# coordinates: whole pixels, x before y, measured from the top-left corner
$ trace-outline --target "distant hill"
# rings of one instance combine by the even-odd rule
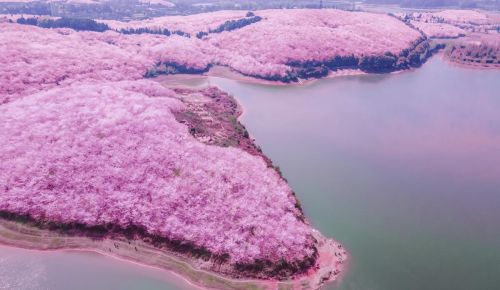
[[[364,3],[375,4],[396,4],[402,7],[423,8],[455,7],[464,8],[475,8],[496,9],[496,10],[500,9],[500,1],[496,0],[365,0]]]
[[[186,15],[225,10],[244,10],[281,9],[310,8],[314,9],[321,8],[336,8],[344,10],[356,9],[357,4],[363,2],[369,4],[394,4],[411,8],[438,8],[442,7],[451,8],[477,8],[491,10],[500,10],[500,0],[255,0],[251,1],[241,0],[35,0],[0,0],[0,14],[23,14],[46,15],[57,17],[101,19],[108,19],[125,21],[138,20],[169,15]]]

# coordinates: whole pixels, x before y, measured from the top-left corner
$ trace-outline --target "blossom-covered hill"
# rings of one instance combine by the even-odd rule
[[[467,33],[466,31],[456,26],[450,24],[444,23],[433,23],[418,21],[411,21],[411,24],[424,32],[428,37],[433,38],[456,38],[461,37],[466,35]]]
[[[485,24],[489,23],[488,17],[483,13],[477,11],[471,10],[443,10],[443,11],[425,14],[427,15],[423,17],[432,17],[441,19],[447,23],[453,23],[458,24],[462,23],[479,24]]]
[[[229,31],[208,34],[203,40],[205,45],[212,50],[211,56],[213,64],[228,66],[244,74],[258,77],[289,81],[300,77],[323,76],[331,69],[346,67],[360,67],[362,57],[381,58],[380,62],[374,61],[367,70],[380,71],[389,71],[407,67],[412,64],[407,60],[409,52],[424,40],[420,33],[395,18],[385,15],[328,9],[322,10],[306,10],[267,10],[255,12],[260,21]],[[180,30],[189,32],[192,36],[211,30],[226,22],[249,17],[238,11],[224,11],[185,17],[164,17],[156,19],[129,23],[105,22],[116,29],[138,28]],[[303,64],[309,66],[304,69]]]
[[[76,84],[46,90],[0,106],[0,160],[0,211],[30,216],[35,219],[63,224],[80,223],[89,226],[113,224],[124,228],[135,227],[144,228],[148,233],[174,241],[181,241],[206,250],[219,257],[226,256],[230,264],[251,264],[260,261],[298,263],[314,258],[314,242],[311,236],[311,228],[305,223],[290,188],[274,169],[266,164],[265,160],[238,149],[204,145],[192,136],[185,126],[177,121],[173,113],[184,109],[183,103],[178,100],[175,93],[151,81],[131,82],[98,82],[91,84]]]
[[[30,217],[39,221],[60,224],[82,224],[89,227],[96,226],[116,225],[124,229],[139,228],[156,237],[183,244],[197,251],[202,251],[228,264],[218,271],[232,272],[235,266],[262,263],[269,273],[256,275],[288,275],[308,269],[315,262],[316,247],[307,224],[288,185],[261,154],[251,154],[241,149],[206,145],[192,136],[186,125],[179,122],[174,115],[187,109],[179,94],[150,81],[140,80],[155,63],[173,63],[191,68],[208,66],[214,51],[202,45],[203,40],[183,37],[146,34],[126,35],[115,32],[77,32],[70,29],[47,29],[10,23],[0,23],[0,57],[5,65],[0,69],[0,139],[2,143],[0,151],[0,212]]]
[[[471,10],[442,10],[444,11],[432,12],[418,12],[402,13],[396,14],[399,18],[415,26],[423,31],[428,36],[434,38],[455,38],[460,37],[472,32],[492,33],[496,33],[498,26],[500,25],[498,13],[492,12],[488,14],[482,12]]]
[[[0,23],[0,45],[4,62],[10,64],[0,72],[2,103],[8,97],[13,98],[20,93],[31,93],[37,90],[77,80],[96,79],[114,80],[133,79],[164,73],[191,72],[203,72],[213,65],[223,65],[247,75],[285,81],[291,81],[303,78],[324,76],[330,70],[346,67],[381,72],[401,69],[420,64],[429,55],[421,34],[397,19],[390,16],[332,10],[268,10],[258,12],[258,22],[247,21],[241,26],[235,19],[256,19],[240,12],[220,12],[186,17],[176,16],[129,24],[137,28],[148,27],[154,23],[154,27],[168,29],[182,29],[192,32],[216,31],[200,38],[175,35],[170,36],[147,33],[126,35],[114,31],[98,32],[76,32],[70,29],[46,29],[10,23]],[[225,24],[229,27],[236,27],[228,31],[213,29]]]
[[[106,80],[113,81],[142,79],[146,72],[158,62],[171,62],[192,68],[204,69],[210,62],[210,52],[202,45],[200,40],[187,38],[179,36],[167,36],[146,34],[140,35],[123,35],[110,31],[102,33],[90,32],[79,32],[69,29],[46,29],[30,26],[7,23],[0,23],[0,62],[4,64],[0,70],[0,103],[4,103],[21,96],[57,86],[70,84],[79,81],[92,80],[99,81]]]
[[[421,37],[420,33],[398,20],[386,15],[357,12],[349,12],[338,10],[269,10],[257,12],[264,20],[240,29],[230,33],[212,34],[207,38],[210,43],[225,53],[219,55],[219,61],[243,73],[253,75],[282,75],[291,70],[290,63],[325,62],[331,61],[338,57],[353,57],[358,59],[364,56],[382,56],[387,53],[398,55],[418,42]]]
[[[418,21],[422,22],[431,23],[446,23],[454,25],[478,25],[491,23],[493,21],[487,15],[481,12],[472,10],[441,10],[443,11],[431,12],[419,12],[399,13],[398,16],[402,18],[407,18]]]
[[[126,29],[148,28],[150,29],[167,28],[173,31],[177,30],[182,31],[194,36],[198,32],[213,29],[227,21],[244,18],[247,12],[239,10],[232,10],[228,11],[219,11],[208,13],[197,14],[185,16],[166,16],[143,20],[124,22],[112,20],[100,20],[100,22],[107,24],[112,28],[117,30]]]
[[[107,80],[137,79],[142,77],[142,72],[152,65],[142,56],[136,54],[132,51],[117,49],[113,45],[84,33],[77,33],[71,30],[46,30],[34,27],[2,23],[0,33],[0,57],[4,65],[0,71],[0,103],[5,102],[20,95],[27,94],[52,87],[86,79]]]

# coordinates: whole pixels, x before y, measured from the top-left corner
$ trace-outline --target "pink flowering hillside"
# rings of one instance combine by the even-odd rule
[[[450,24],[442,23],[423,22],[419,21],[411,21],[411,24],[424,32],[428,37],[433,38],[456,38],[461,37],[466,35],[467,33],[466,31],[460,28]]]
[[[421,36],[419,32],[407,26],[400,21],[392,17],[384,15],[336,10],[267,10],[256,13],[263,17],[263,21],[253,24],[230,33],[211,34],[208,41],[215,46],[221,48],[220,61],[242,72],[252,75],[263,75],[282,74],[288,69],[290,63],[295,62],[301,63],[315,61],[323,62],[331,60],[337,56],[342,57],[353,56],[358,58],[362,56],[381,55],[388,52],[397,55],[417,42]]]
[[[58,86],[86,80],[110,80],[114,81],[143,78],[147,71],[159,62],[173,62],[188,67],[203,69],[211,62],[209,50],[202,45],[201,40],[175,36],[168,37],[160,35],[143,34],[139,35],[123,35],[110,31],[102,33],[90,32],[79,32],[69,29],[46,29],[30,26],[6,23],[0,23],[0,60],[3,65],[0,71],[0,103],[4,103],[23,95]]]
[[[406,14],[404,13],[401,15],[404,17],[406,16],[421,22],[440,23],[446,23],[456,25],[473,24],[478,25],[490,23],[491,21],[486,14],[477,11],[471,10],[442,10],[444,11],[432,12],[414,12]]]
[[[91,37],[86,33],[77,33],[71,30],[51,30],[21,25],[4,23],[0,25],[0,53],[1,63],[4,64],[0,70],[0,97],[0,103],[22,94],[28,94],[40,90],[80,80],[94,79],[99,80],[103,79],[110,80],[137,79],[142,77],[144,71],[154,63],[131,51],[116,48],[115,44]]]
[[[144,230],[148,235],[200,249],[224,260],[229,265],[250,265],[266,262],[269,269],[284,262],[294,265],[292,271],[308,269],[315,257],[315,246],[309,225],[305,224],[296,200],[287,184],[261,156],[252,155],[240,149],[205,145],[193,137],[186,126],[176,120],[174,113],[187,109],[178,94],[151,81],[141,80],[151,69],[160,64],[192,69],[208,67],[213,62],[214,48],[203,39],[149,34],[124,35],[116,32],[79,32],[69,29],[47,29],[10,23],[0,23],[0,57],[5,65],[0,69],[0,179],[0,213],[26,215],[38,221],[62,224],[82,224],[89,227],[110,225]]]
[[[359,67],[362,57],[381,58],[368,60],[373,62],[371,70],[385,71],[403,68],[408,65],[406,58],[409,51],[422,41],[423,36],[417,31],[396,18],[385,15],[328,9],[320,10],[297,10],[267,10],[254,12],[258,20],[252,21],[243,11],[225,11],[189,16],[162,17],[150,20],[130,22],[105,21],[107,24],[116,29],[159,29],[180,30],[190,33],[191,38],[201,35],[205,48],[210,51],[213,63],[226,66],[245,74],[259,77],[282,80],[293,79],[295,74],[301,77],[319,76],[325,73],[324,69],[318,72],[318,64],[327,64],[334,69],[341,67]],[[216,33],[205,33],[216,30],[225,23],[244,19],[249,22],[233,30],[227,31],[223,30]],[[311,64],[315,67],[297,72],[302,64]]]
[[[496,33],[497,28],[499,24],[497,13],[486,14],[482,12],[471,10],[445,10],[437,12],[422,12],[402,13],[398,15],[401,18],[407,20],[412,20],[412,23],[418,22],[421,24],[416,24],[431,35],[439,33],[438,29],[441,29],[446,34],[454,33],[449,29],[453,29],[448,25],[451,25],[469,32],[492,32]]]
[[[489,22],[488,16],[483,13],[477,11],[471,10],[446,10],[438,12],[432,13],[431,12],[431,16],[439,18],[443,20],[448,23],[460,23],[481,24],[485,24]]]
[[[32,93],[58,84],[89,79],[123,80],[168,73],[200,73],[208,70],[211,65],[223,65],[247,75],[283,81],[295,81],[299,78],[321,77],[338,68],[358,68],[370,72],[386,72],[420,65],[428,56],[423,34],[396,18],[386,15],[326,9],[322,10],[267,10],[250,13],[243,11],[224,11],[188,16],[169,16],[149,20],[130,22],[105,21],[110,26],[118,31],[94,32],[79,32],[69,29],[47,29],[0,22],[0,58],[10,63],[6,71],[0,71],[0,79],[4,80],[0,92],[13,98],[20,93]],[[156,34],[160,31],[168,31],[164,35]]]
[[[100,20],[100,22],[108,24],[112,28],[117,30],[135,28],[147,28],[151,29],[166,28],[172,31],[176,31],[177,30],[182,31],[194,36],[197,32],[210,30],[215,28],[227,21],[240,19],[245,17],[246,11],[236,10],[232,11],[220,11],[184,16],[167,16],[144,20],[125,22],[110,20]]]
[[[61,223],[82,223],[88,226],[114,224],[126,228],[132,226],[144,228],[148,233],[176,241],[186,241],[219,256],[228,255],[229,263],[251,264],[259,260],[275,263],[282,260],[289,262],[301,261],[313,255],[314,249],[310,227],[303,222],[290,188],[274,169],[267,166],[264,160],[239,149],[205,145],[192,137],[184,124],[177,122],[172,112],[184,108],[173,92],[148,81],[135,82],[76,84],[46,90],[0,106],[0,191],[0,211],[25,215],[40,220]]]

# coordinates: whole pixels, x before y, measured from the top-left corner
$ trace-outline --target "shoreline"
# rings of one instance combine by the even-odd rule
[[[320,80],[335,79],[345,77],[359,76],[372,74],[355,69],[340,69],[334,72],[330,72],[328,76],[320,78],[301,79],[297,82],[286,83],[278,81],[274,81],[262,79],[244,75],[233,70],[227,67],[219,66],[215,66],[206,73],[200,74],[182,74],[160,75],[151,79],[171,88],[182,88],[188,87],[191,89],[199,89],[214,86],[207,80],[211,77],[231,80],[249,84],[253,84],[276,87],[300,87],[313,84]],[[386,74],[395,74],[403,72],[401,71],[393,71],[395,72],[383,73]],[[188,84],[189,81],[196,82],[198,84]]]
[[[317,264],[305,275],[298,276],[294,279],[285,281],[250,279],[236,279],[222,276],[216,273],[200,269],[196,266],[199,261],[182,257],[171,251],[157,248],[141,240],[129,240],[124,237],[116,238],[93,239],[89,237],[64,235],[53,231],[41,229],[17,222],[0,219],[0,244],[30,250],[53,251],[80,251],[93,252],[125,261],[172,272],[180,276],[189,283],[204,289],[318,289],[326,283],[341,279],[345,264],[348,257],[347,252],[340,243],[322,236],[317,230],[313,230],[314,235],[318,242],[318,250],[319,256]]]
[[[253,75],[238,71],[228,65],[212,63],[201,69],[195,69],[187,67],[183,64],[173,63],[166,63],[163,65],[172,66],[176,69],[172,71],[164,70],[155,71],[153,74],[146,73],[146,78],[155,78],[161,80],[173,75],[198,75],[206,77],[221,77],[249,83],[254,83],[263,85],[282,86],[300,86],[315,82],[319,79],[368,74],[385,74],[409,70],[420,67],[431,57],[445,46],[442,44],[432,42],[420,31],[421,37],[414,41],[405,49],[396,55],[389,52],[383,55],[363,56],[336,56],[330,60],[301,62],[299,61],[291,61],[285,64],[289,66],[290,71],[285,75],[267,75],[257,74]],[[162,65],[160,62],[157,67]]]
[[[301,79],[297,82],[283,83],[285,82],[267,80],[244,75],[227,67],[221,66],[215,66],[205,73],[199,74],[189,74],[185,73],[165,75],[160,75],[151,79],[169,88],[180,88],[201,89],[209,87],[216,87],[222,90],[219,86],[210,83],[209,78],[219,78],[248,84],[252,84],[273,87],[302,87],[315,84],[320,81],[362,76],[377,75],[396,75],[414,71],[421,68],[421,66],[407,69],[381,73],[371,73],[362,71],[358,69],[338,69],[340,70],[330,72],[327,76],[319,78]],[[433,53],[432,57],[442,54],[442,52]],[[242,114],[244,116],[245,108],[241,105]],[[423,66],[428,62],[427,61],[421,65]],[[194,82],[192,84],[188,82]]]
[[[300,87],[316,83],[318,80],[325,79],[333,79],[343,77],[365,75],[370,74],[357,69],[340,69],[336,71],[331,71],[327,76],[320,78],[299,79],[299,81],[297,82],[284,83],[286,82],[267,80],[245,75],[231,69],[232,68],[221,66],[215,66],[206,73],[198,76],[211,77],[224,78],[246,83],[262,85],[283,87],[285,86],[296,87]]]

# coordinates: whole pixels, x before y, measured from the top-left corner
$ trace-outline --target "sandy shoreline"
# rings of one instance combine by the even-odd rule
[[[28,225],[6,220],[0,218],[0,244],[28,249],[49,251],[62,250],[70,250],[89,251],[140,264],[173,272],[179,275],[192,284],[207,289],[317,289],[327,282],[337,280],[344,269],[348,254],[340,244],[330,239],[324,238],[318,231],[314,230],[315,237],[318,241],[318,248],[319,256],[317,264],[307,274],[288,281],[279,281],[248,279],[233,279],[200,269],[198,260],[188,259],[168,250],[157,248],[140,240],[129,240],[125,238],[117,238],[93,239],[88,237],[64,235],[53,231],[39,229]]]
[[[170,88],[180,88],[187,87],[193,89],[200,89],[212,86],[219,87],[210,83],[209,78],[211,77],[231,80],[243,83],[279,87],[300,87],[314,84],[319,81],[340,78],[373,75],[395,75],[413,71],[419,69],[419,67],[402,70],[398,70],[390,72],[377,74],[375,73],[369,73],[356,69],[340,69],[329,73],[328,76],[320,78],[301,79],[297,82],[286,83],[278,81],[272,81],[243,75],[226,67],[220,66],[214,66],[207,73],[199,74],[183,74],[161,75],[152,79]],[[468,67],[472,68],[481,69],[482,67]],[[434,55],[442,55],[442,51]],[[242,107],[243,114],[246,108]]]
[[[163,75],[158,76],[153,79],[170,87],[179,87],[202,88],[210,85],[208,78],[212,77],[228,79],[245,83],[262,85],[284,87],[282,86],[294,87],[298,87],[312,84],[323,79],[332,79],[342,77],[365,75],[369,74],[360,70],[354,69],[343,69],[332,72],[330,72],[328,76],[321,78],[301,79],[297,82],[285,83],[284,82],[267,80],[243,75],[227,67],[219,66],[213,66],[207,73],[199,74],[185,74]]]
[[[320,78],[301,79],[297,82],[285,83],[284,82],[267,80],[244,75],[227,67],[220,66],[216,66],[212,68],[204,75],[210,77],[214,77],[225,78],[243,82],[263,85],[276,86],[302,86],[306,85],[311,84],[321,79],[328,79],[346,76],[351,76],[364,75],[368,73],[366,73],[358,69],[340,69],[336,71],[330,72],[326,77]]]

